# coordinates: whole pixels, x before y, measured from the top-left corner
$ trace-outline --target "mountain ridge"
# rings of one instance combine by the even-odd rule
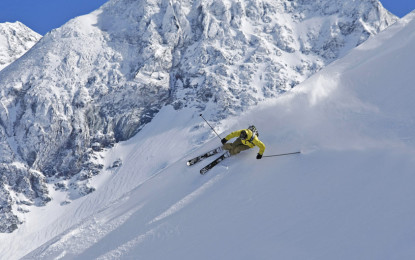
[[[32,30],[20,22],[11,23],[7,22],[5,23],[0,23],[0,71],[6,67],[25,53],[35,44],[40,40],[42,36]]]

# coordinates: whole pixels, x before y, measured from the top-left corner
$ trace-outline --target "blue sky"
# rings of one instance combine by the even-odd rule
[[[104,4],[108,0],[0,0],[0,22],[11,22],[20,21],[33,30],[43,35],[49,31],[62,25],[74,17],[89,13]],[[401,17],[415,9],[415,0],[380,0],[383,5],[390,11],[396,15]]]
[[[402,17],[410,12],[415,9],[415,0],[380,0],[380,1],[384,7],[394,14],[400,17]]]
[[[0,0],[0,23],[5,22],[12,22],[19,21],[29,27],[33,30],[43,35],[53,29],[61,26],[72,18],[89,13],[98,8],[109,0]]]

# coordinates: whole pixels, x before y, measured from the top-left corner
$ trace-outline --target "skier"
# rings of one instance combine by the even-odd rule
[[[259,147],[259,151],[255,159],[261,159],[265,150],[265,146],[258,138],[258,134],[256,129],[254,126],[253,128],[249,127],[248,129],[244,129],[235,131],[231,133],[221,140],[222,144],[223,144],[222,149],[229,151],[230,155],[234,155],[240,153],[240,152],[254,147],[255,146]],[[227,143],[230,139],[238,137],[233,143]]]
[[[257,159],[261,159],[265,150],[265,146],[258,138],[258,132],[255,126],[251,125],[246,129],[235,131],[231,133],[221,140],[222,146],[216,148],[196,157],[191,159],[187,161],[187,165],[190,166],[195,164],[209,157],[226,150],[226,152],[216,159],[201,169],[200,172],[203,175],[223,160],[228,157],[239,153],[242,151],[252,148],[255,146],[259,146],[259,151],[256,157]],[[237,137],[237,139],[232,143],[226,143],[231,139]]]

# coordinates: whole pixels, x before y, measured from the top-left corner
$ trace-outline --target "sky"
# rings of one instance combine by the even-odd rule
[[[55,28],[59,27],[71,19],[75,17],[89,13],[98,8],[109,0],[0,0],[0,23],[5,22],[12,22],[19,21],[38,33],[43,35]],[[381,0],[381,2],[384,6],[386,8],[394,14],[401,17],[415,9],[415,0]]]
[[[415,1],[413,0],[380,0],[380,1],[384,7],[394,14],[400,17],[404,16],[410,12],[415,9]]]
[[[0,23],[7,22],[14,22],[19,21],[38,33],[43,35],[55,28],[57,28],[61,26],[71,19],[78,16],[90,13],[108,1],[109,0],[0,0]]]

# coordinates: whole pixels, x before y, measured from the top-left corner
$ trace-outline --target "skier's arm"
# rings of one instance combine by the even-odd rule
[[[238,130],[236,131],[235,131],[226,136],[225,139],[228,141],[233,138],[241,136],[240,135],[242,130]]]
[[[253,141],[254,144],[258,147],[259,147],[260,151],[259,149],[259,154],[262,156],[265,150],[265,145],[257,138],[256,137]]]

